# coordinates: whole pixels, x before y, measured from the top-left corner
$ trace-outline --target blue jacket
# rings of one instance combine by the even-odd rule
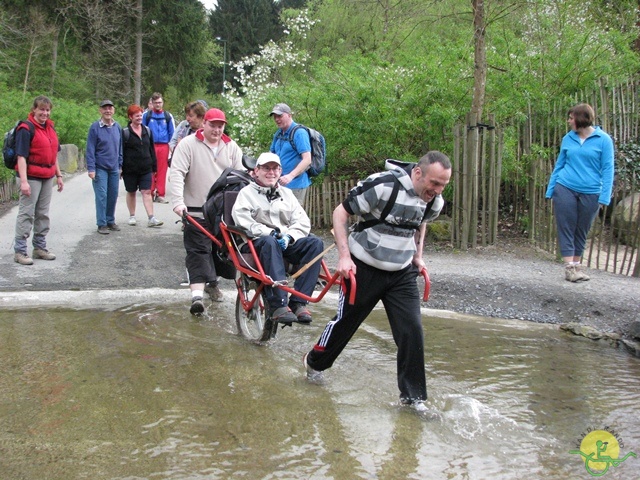
[[[143,124],[149,127],[153,135],[154,143],[159,144],[168,144],[170,141],[174,133],[174,126],[173,117],[169,113],[164,111],[158,112],[154,110],[145,112],[143,116]]]
[[[95,172],[97,168],[108,171],[121,170],[123,159],[122,152],[121,129],[120,125],[116,121],[110,126],[105,125],[100,119],[91,125],[88,134],[85,157],[88,172]]]
[[[289,128],[283,133],[279,128],[274,135],[270,149],[270,152],[275,153],[280,157],[282,168],[282,175],[286,175],[295,169],[302,159],[301,154],[307,152],[311,152],[310,139],[308,133],[303,128],[299,128],[295,133],[293,140],[297,149],[293,149],[289,141],[290,131],[297,125],[296,122],[292,122]],[[294,179],[286,186],[291,189],[302,189],[311,185],[311,181],[305,171]]]
[[[603,205],[609,205],[612,191],[614,171],[614,149],[611,137],[599,127],[595,127],[595,131],[582,142],[577,133],[572,130],[565,135],[562,141],[559,155],[546,192],[546,198],[552,198],[555,185],[558,183],[575,192],[586,194],[599,194],[599,203]]]

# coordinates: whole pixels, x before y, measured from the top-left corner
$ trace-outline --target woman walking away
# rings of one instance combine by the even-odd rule
[[[589,104],[581,103],[568,110],[568,123],[571,130],[563,137],[559,155],[546,192],[546,198],[552,198],[556,221],[560,251],[565,265],[565,279],[571,282],[586,281],[590,279],[581,266],[581,260],[585,247],[587,236],[600,207],[609,205],[611,198],[614,171],[613,142],[609,135],[597,126],[593,126],[595,115],[593,108]]]

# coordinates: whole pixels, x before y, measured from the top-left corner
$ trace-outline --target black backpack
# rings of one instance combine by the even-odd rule
[[[389,223],[386,220],[396,201],[400,186],[400,182],[397,175],[392,170],[398,168],[410,174],[411,170],[417,164],[391,159],[385,160],[385,169],[389,174],[380,176],[375,180],[367,184],[367,189],[372,188],[379,184],[393,182],[392,192],[389,199],[381,211],[380,217],[367,220],[363,220],[353,224],[352,229],[356,232],[360,232],[367,228],[370,228],[381,223],[385,223],[393,227],[408,229],[416,229],[416,225],[400,225]],[[421,223],[425,221],[432,208],[436,198],[433,198],[427,205]],[[360,189],[365,187],[356,187]]]
[[[222,241],[220,230],[220,222],[224,220],[228,224],[231,220],[231,209],[239,191],[254,180],[247,172],[230,168],[226,168],[211,187],[208,193],[206,201],[202,207],[203,215],[209,226],[210,232],[217,238]]]
[[[295,132],[300,128],[302,128],[307,131],[310,139],[311,151],[311,164],[306,172],[310,177],[314,177],[322,173],[326,173],[326,143],[322,134],[314,129],[301,124],[296,124],[290,131],[288,140],[293,150],[298,154],[294,141]]]
[[[238,194],[241,189],[254,180],[247,172],[230,168],[226,168],[221,175],[211,187],[206,200],[202,207],[202,211],[210,233],[220,241],[223,245],[221,249],[217,249],[214,243],[213,258],[217,275],[227,279],[234,279],[236,274],[236,270],[232,262],[227,256],[225,244],[221,233],[220,222],[224,220],[226,224],[232,223],[231,216],[231,210]]]
[[[128,126],[122,129],[122,131],[123,143],[127,143],[131,135],[129,126]],[[150,138],[152,143],[152,135],[148,126],[144,125],[143,125],[147,132],[147,134]]]
[[[29,120],[20,120],[4,135],[3,152],[4,165],[9,169],[14,170],[17,163],[17,156],[15,151],[16,143],[16,133],[20,125],[24,123],[28,125],[30,136],[30,141],[33,140],[35,133],[35,127]]]

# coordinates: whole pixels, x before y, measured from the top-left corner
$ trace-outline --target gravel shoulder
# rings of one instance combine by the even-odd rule
[[[598,331],[628,336],[631,324],[640,319],[640,279],[618,275],[597,270],[588,270],[591,280],[587,282],[573,283],[565,281],[563,265],[550,254],[531,247],[525,239],[500,239],[496,245],[464,251],[455,250],[448,245],[426,245],[424,255],[431,282],[430,298],[426,306],[433,309],[448,310],[460,313],[552,324],[578,323],[592,327]],[[329,264],[336,261],[334,248],[328,255],[326,259]]]
[[[589,271],[590,281],[575,284],[565,281],[563,267],[550,255],[533,248],[524,239],[500,239],[497,245],[459,252],[446,245],[427,245],[424,254],[432,285],[428,308],[470,314],[553,324],[576,322],[606,332],[628,336],[633,322],[640,320],[640,279],[594,270]],[[133,228],[126,225],[127,212],[122,190],[116,212],[117,221],[122,224],[122,231],[106,235],[97,235],[93,207],[93,192],[85,174],[66,180],[65,192],[55,195],[51,213],[52,223],[48,246],[59,256],[55,262],[38,261],[30,268],[13,263],[12,237],[17,211],[14,204],[0,204],[0,261],[3,265],[0,274],[0,299],[3,292],[66,291],[146,289],[176,289],[178,298],[189,296],[180,283],[185,280],[184,257],[180,227],[169,205],[155,204],[156,216],[166,223],[161,228],[146,228],[146,221]],[[227,297],[235,298],[232,281],[224,281],[222,287]],[[330,268],[336,265],[336,251],[332,248],[325,258]],[[316,232],[329,244],[332,240],[328,232]]]

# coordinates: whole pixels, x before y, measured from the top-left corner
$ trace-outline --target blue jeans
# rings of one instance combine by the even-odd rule
[[[120,175],[119,170],[112,170],[110,171],[96,168],[95,176],[93,180],[93,186],[95,197],[96,215],[96,219],[98,227],[115,224],[115,211],[119,188],[119,183]]]
[[[252,241],[257,252],[262,266],[266,274],[276,281],[286,279],[285,258],[291,265],[304,266],[323,251],[323,242],[319,237],[312,235],[300,238],[283,251],[274,236],[260,236]],[[295,280],[293,288],[298,291],[308,296],[312,296],[321,268],[321,264],[318,260]],[[265,287],[265,292],[270,308],[274,310],[287,305],[291,308],[292,304],[305,304],[308,302],[292,294],[291,298],[287,301],[288,294],[282,289],[271,287]],[[249,252],[248,245],[242,245],[241,252]]]
[[[599,209],[599,194],[584,194],[573,191],[560,184],[556,184],[552,197],[557,229],[560,252],[562,257],[581,257],[584,251],[588,234]]]

